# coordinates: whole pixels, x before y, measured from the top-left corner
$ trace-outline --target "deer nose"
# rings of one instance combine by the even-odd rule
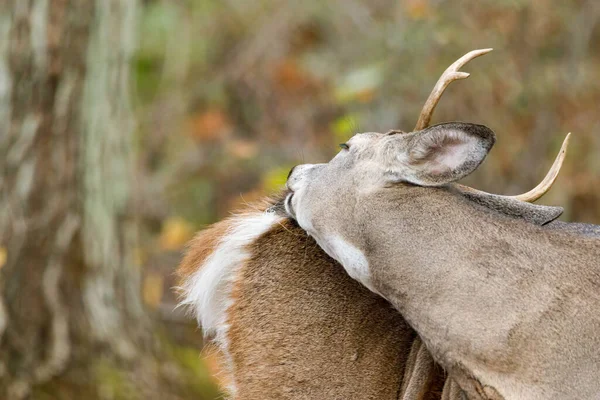
[[[296,166],[292,167],[287,176],[286,180],[288,180],[298,165],[294,165]]]
[[[291,169],[288,175],[286,187],[292,191],[296,191],[299,187],[299,186],[305,178],[307,174],[315,165],[313,164],[300,164],[302,165],[297,165]]]

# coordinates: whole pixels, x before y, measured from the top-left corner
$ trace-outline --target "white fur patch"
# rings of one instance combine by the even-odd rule
[[[379,294],[373,286],[368,262],[362,251],[339,236],[329,236],[323,241],[317,239],[318,244],[333,258],[337,260],[344,268],[351,278],[356,280],[373,292]]]
[[[254,214],[246,214],[233,217],[229,230],[221,239],[215,250],[195,272],[188,278],[182,287],[183,299],[179,305],[189,306],[194,313],[205,334],[215,336],[215,341],[229,359],[227,337],[227,332],[229,327],[227,323],[227,311],[232,304],[231,293],[232,287],[239,269],[250,256],[247,246],[275,225],[285,219],[272,212],[258,212]]]

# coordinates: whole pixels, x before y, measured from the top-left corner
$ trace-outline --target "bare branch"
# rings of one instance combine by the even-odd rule
[[[474,50],[461,57],[446,69],[437,82],[423,107],[416,125],[414,129],[416,131],[421,130],[429,126],[433,112],[445,90],[450,83],[456,80],[465,79],[471,75],[468,73],[459,71],[463,66],[473,59],[488,53],[494,49],[489,48],[485,49]]]

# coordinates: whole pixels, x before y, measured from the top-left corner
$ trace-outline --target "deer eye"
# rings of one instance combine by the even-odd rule
[[[349,145],[345,143],[343,143],[339,144],[339,146],[340,148],[345,150],[349,150],[350,146]]]

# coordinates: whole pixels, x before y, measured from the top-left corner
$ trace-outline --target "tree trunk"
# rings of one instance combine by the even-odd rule
[[[35,385],[51,381],[74,363],[84,364],[99,350],[121,360],[133,360],[149,348],[151,330],[139,296],[139,269],[134,266],[130,256],[135,233],[129,205],[131,145],[134,123],[129,96],[129,64],[134,48],[136,0],[0,0],[0,250],[8,256],[0,272],[0,398],[26,398]]]

